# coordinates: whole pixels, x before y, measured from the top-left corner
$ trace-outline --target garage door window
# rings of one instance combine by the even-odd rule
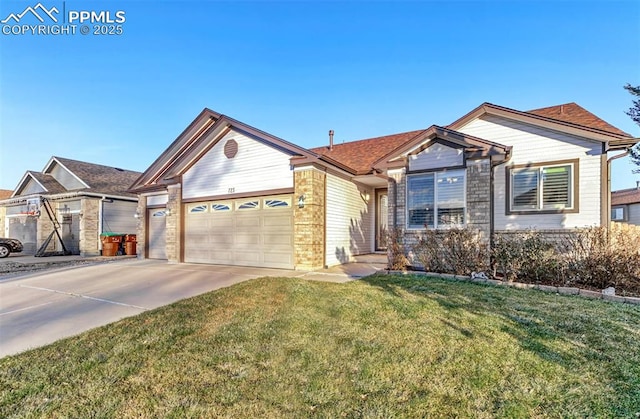
[[[226,211],[230,211],[231,209],[229,205],[221,203],[216,203],[211,205],[211,211],[215,212]]]
[[[189,213],[206,213],[208,209],[206,204],[198,204],[200,205],[196,205],[189,208]]]
[[[241,203],[239,201],[237,208],[239,210],[252,210],[259,209],[259,202],[258,200],[254,200],[252,201],[248,201]]]
[[[161,211],[157,211],[152,214],[152,217],[164,217],[166,215],[166,211],[164,210],[159,210]]]
[[[265,205],[265,209],[268,208],[289,208],[291,205],[290,199],[267,199],[264,201]]]

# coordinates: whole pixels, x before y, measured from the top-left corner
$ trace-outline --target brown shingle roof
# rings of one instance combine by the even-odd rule
[[[566,122],[572,123],[621,135],[629,136],[630,138],[631,135],[613,126],[575,103],[572,102],[564,104],[526,111],[529,113]]]
[[[322,156],[325,156],[355,170],[359,173],[369,173],[374,163],[383,157],[424,131],[424,130],[413,131],[373,138],[355,141],[334,145],[331,151],[328,146],[312,148],[311,151]]]
[[[640,203],[640,188],[631,188],[633,189],[628,189],[616,191],[612,191],[611,196],[611,206]]]
[[[90,187],[79,190],[97,193],[114,194],[128,196],[137,196],[126,192],[133,183],[140,177],[142,173],[113,167],[79,161],[58,157],[53,157],[78,177]]]
[[[10,190],[0,189],[0,200],[10,198],[13,193],[13,190]]]

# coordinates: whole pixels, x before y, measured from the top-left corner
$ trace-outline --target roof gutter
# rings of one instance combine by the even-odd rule
[[[48,194],[44,193],[34,194],[23,196],[2,200],[0,200],[0,205],[4,205],[19,204],[27,201],[31,199],[39,199],[42,197],[52,200],[75,198],[81,196],[93,197],[103,199],[115,199],[136,202],[138,197],[126,197],[118,195],[103,194],[88,192],[73,192],[71,193]]]

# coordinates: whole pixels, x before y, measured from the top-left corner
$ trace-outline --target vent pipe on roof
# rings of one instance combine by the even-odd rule
[[[637,189],[640,190],[640,181],[636,181]]]
[[[333,150],[333,144],[334,130],[329,130],[329,149],[332,150]]]

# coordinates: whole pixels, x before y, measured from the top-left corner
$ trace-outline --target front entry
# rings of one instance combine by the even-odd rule
[[[387,250],[388,230],[388,194],[387,189],[376,191],[376,250]]]

